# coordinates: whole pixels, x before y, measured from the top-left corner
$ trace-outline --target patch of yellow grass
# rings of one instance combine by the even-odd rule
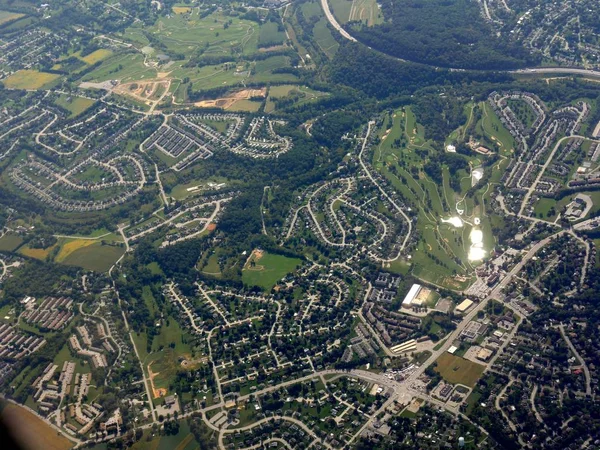
[[[77,250],[94,244],[98,242],[97,240],[81,239],[77,239],[71,241],[64,244],[55,259],[57,262],[61,262],[65,260],[68,256]]]
[[[60,77],[59,75],[50,73],[40,72],[36,70],[30,70],[19,70],[7,78],[2,81],[6,88],[13,89],[38,89],[54,81]]]
[[[175,14],[183,14],[188,13],[192,11],[192,9],[191,7],[173,6],[172,9]]]
[[[25,14],[19,13],[15,13],[7,11],[0,11],[0,25],[23,17],[25,16]]]
[[[99,49],[86,56],[81,58],[84,62],[90,65],[96,64],[95,63],[107,58],[108,56],[112,55],[112,51],[107,49]]]
[[[39,248],[30,248],[25,246],[19,250],[19,254],[20,253],[26,256],[40,260],[45,260],[52,251],[56,246],[56,244],[45,249]]]

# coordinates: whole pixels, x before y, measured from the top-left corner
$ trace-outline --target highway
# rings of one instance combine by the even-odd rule
[[[494,72],[500,72],[525,75],[546,74],[565,74],[582,75],[587,77],[600,79],[600,71],[579,68],[561,67],[545,67],[543,68],[529,68],[514,70],[502,70]],[[348,32],[338,23],[331,10],[327,0],[321,0],[321,5],[326,17],[329,22],[344,38],[353,42],[360,42]],[[415,64],[419,64],[441,70],[458,71],[468,71],[460,68],[444,67],[440,67],[428,64],[414,62]],[[388,56],[402,62],[412,62],[407,60],[389,55]],[[469,71],[480,72],[484,70],[469,70]],[[373,50],[370,46],[367,47]]]

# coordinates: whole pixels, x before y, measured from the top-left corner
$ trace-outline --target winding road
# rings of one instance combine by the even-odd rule
[[[505,73],[526,75],[527,74],[563,74],[582,75],[587,77],[600,79],[600,70],[595,70],[567,67],[545,67],[543,68],[529,68],[514,70],[507,70],[495,71]],[[320,0],[322,8],[328,21],[334,29],[336,29],[344,38],[353,42],[360,42],[341,26],[333,14],[327,0]],[[419,64],[441,70],[482,72],[485,70],[468,70],[460,68],[444,67],[440,67],[419,62]],[[388,56],[402,62],[409,62],[418,63],[393,56],[385,54]],[[376,50],[371,47],[367,46],[370,50]]]

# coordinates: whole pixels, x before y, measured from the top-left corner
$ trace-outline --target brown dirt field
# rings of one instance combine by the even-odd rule
[[[260,48],[259,51],[260,53],[264,53],[272,51],[275,51],[284,50],[288,47],[285,45],[275,45],[277,46],[266,47]]]
[[[167,395],[167,390],[163,388],[155,388],[154,383],[154,378],[160,373],[158,372],[152,372],[151,367],[151,366],[153,362],[152,362],[148,365],[147,369],[148,368],[149,377],[154,398],[159,398]]]
[[[241,100],[249,99],[253,97],[265,97],[267,92],[266,88],[262,88],[258,89],[246,89],[233,93],[228,96],[210,100],[205,100],[194,103],[194,106],[202,108],[218,107],[220,108],[227,109],[231,107],[236,101]]]
[[[171,84],[169,79],[162,79],[160,80],[155,80],[139,81],[121,84],[120,84],[113,89],[115,93],[132,97],[137,100],[144,102],[156,101],[150,99],[161,84],[167,92]]]
[[[7,404],[0,414],[2,420],[9,430],[13,431],[23,450],[34,450],[38,449],[51,450],[65,450],[72,447],[73,443],[59,433],[33,414],[21,407],[11,404]]]
[[[217,227],[215,223],[212,223],[207,226],[207,231],[214,231],[216,228]]]

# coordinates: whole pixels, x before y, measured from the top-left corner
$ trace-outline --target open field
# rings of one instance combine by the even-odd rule
[[[72,442],[70,441],[33,414],[22,407],[11,404],[3,404],[0,415],[5,426],[12,431],[24,450],[44,449],[47,450],[65,450],[72,447]]]
[[[483,116],[480,122],[477,124],[476,129],[482,134],[499,146],[501,153],[506,155],[511,153],[515,146],[514,139],[509,132],[500,121],[487,102],[483,102],[479,105],[482,108]]]
[[[173,84],[168,91],[174,94],[176,104],[188,101],[187,91],[190,84],[193,92],[227,86],[242,88],[246,83],[291,82],[297,81],[298,77],[290,73],[277,73],[277,69],[291,67],[290,58],[282,55],[255,59],[251,56],[257,53],[267,54],[272,49],[281,49],[287,38],[279,23],[269,21],[260,25],[256,22],[240,18],[220,10],[201,18],[198,9],[185,6],[174,6],[178,13],[159,18],[152,26],[143,29],[137,25],[127,28],[120,37],[134,44],[139,53],[90,54],[103,62],[100,66],[83,77],[81,81],[95,81],[118,80],[122,83],[140,83],[159,79]],[[254,107],[243,102],[237,109],[254,111]],[[145,33],[151,33],[156,43],[150,43]],[[170,60],[163,55],[178,55],[178,59]],[[203,55],[199,63],[194,63],[198,57],[199,52]]]
[[[262,102],[250,100],[239,100],[227,109],[231,111],[244,112],[257,112],[261,106]]]
[[[319,3],[316,1],[302,3],[301,9],[307,21],[314,21],[313,34],[314,40],[317,46],[330,58],[334,56],[340,44],[336,41],[328,27],[328,22]]]
[[[27,244],[19,249],[19,253],[20,253],[26,256],[40,260],[45,260],[52,252],[56,248],[56,244],[46,248],[30,248]]]
[[[477,381],[481,376],[486,366],[484,366],[446,352],[440,356],[436,362],[436,366],[435,370],[448,382],[454,384],[462,384],[470,387],[474,387]]]
[[[270,290],[277,282],[287,274],[295,270],[296,266],[301,264],[301,260],[296,258],[291,258],[280,255],[266,253],[261,251],[255,250],[248,259],[242,271],[242,280],[245,284],[259,286],[266,290]]]
[[[329,3],[333,13],[337,20],[340,24],[344,24],[348,22],[350,18],[350,13],[353,8],[353,0],[330,0]]]
[[[383,22],[383,15],[379,8],[376,0],[330,0],[330,4],[334,14],[338,21],[343,24],[351,21],[362,22],[370,26]]]
[[[5,251],[12,252],[22,244],[23,240],[20,236],[11,233],[7,233],[0,238],[0,251]]]
[[[86,111],[88,109],[96,102],[87,98],[72,96],[71,97],[63,95],[60,95],[55,101],[54,103],[70,111],[71,113],[71,118],[75,117]]]
[[[99,61],[101,61],[107,58],[112,55],[112,51],[107,49],[99,49],[83,57],[80,58],[85,62],[90,65],[92,65]]]
[[[152,385],[155,399],[156,398],[170,394],[169,387],[178,371],[182,370],[181,360],[192,358],[192,351],[190,345],[186,342],[189,337],[179,325],[176,320],[172,318],[168,318],[163,324],[160,329],[160,334],[154,337],[152,344],[152,353],[147,354],[145,345],[138,350],[150,377],[152,378]]]
[[[194,106],[202,108],[212,108],[216,107],[226,109],[232,108],[236,103],[244,100],[251,101],[247,99],[258,97],[264,97],[266,94],[266,88],[259,89],[245,89],[232,93],[225,97],[218,98],[213,100],[205,100],[194,103]],[[257,101],[252,103],[258,103]]]
[[[2,81],[5,87],[12,89],[39,89],[61,77],[55,74],[40,72],[36,70],[19,70]]]
[[[0,10],[0,25],[21,18],[25,16],[25,15],[20,13],[16,13],[8,11],[4,11]]]
[[[192,8],[187,6],[174,6],[173,5],[172,10],[175,14],[183,14],[190,13],[192,10]]]
[[[279,27],[282,26],[280,23],[272,22],[270,21],[262,25],[261,25],[259,33],[259,46],[264,47],[274,46],[283,44],[286,40],[286,36],[284,31],[280,31]]]
[[[122,256],[125,250],[121,247],[109,245],[102,245],[100,241],[96,241],[91,245],[81,247],[73,251],[61,261],[63,264],[77,266],[90,270],[100,272],[105,272]]]
[[[88,246],[92,245],[98,241],[94,240],[75,239],[77,240],[70,240],[64,243],[61,248],[55,259],[56,262],[60,262],[64,261],[67,257],[77,250]]]
[[[265,108],[265,112],[270,113],[277,109],[276,101],[288,97],[297,98],[296,105],[300,105],[322,97],[329,95],[328,93],[314,90],[309,88],[306,86],[288,84],[286,85],[282,85],[274,86],[269,89],[269,94]]]

